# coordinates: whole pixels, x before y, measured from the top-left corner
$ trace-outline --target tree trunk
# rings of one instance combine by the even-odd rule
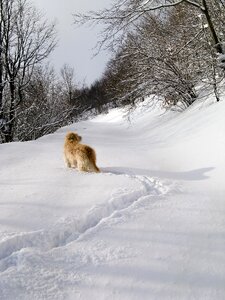
[[[7,132],[5,134],[5,138],[6,142],[12,142],[13,140],[13,130],[15,119],[15,87],[14,80],[12,79],[10,79],[10,108],[8,122]]]
[[[3,47],[2,42],[2,24],[0,19],[0,119],[2,116],[3,100],[3,68],[2,51],[3,50],[2,47]]]
[[[215,46],[216,49],[218,53],[223,54],[223,50],[221,44],[221,43],[215,29],[210,15],[208,6],[206,0],[202,0],[203,2],[202,1],[204,9],[205,10],[202,10],[207,20],[207,24],[208,23]]]

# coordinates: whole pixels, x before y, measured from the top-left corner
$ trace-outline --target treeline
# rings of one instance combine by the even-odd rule
[[[169,107],[176,105],[186,108],[194,102],[199,94],[196,88],[200,86],[204,88],[209,87],[215,92],[216,101],[220,101],[218,83],[224,78],[225,58],[225,4],[224,0],[157,0],[153,1],[131,0],[116,1],[111,8],[96,12],[91,12],[86,15],[75,14],[75,23],[83,24],[90,22],[104,24],[103,37],[99,44],[99,48],[105,47],[112,51],[112,57],[102,77],[91,89],[97,88],[102,96],[102,102],[112,102],[117,105],[132,104],[154,93],[164,106]]]
[[[56,31],[55,24],[47,22],[40,13],[29,0],[0,0],[0,143],[15,141],[23,141],[35,139],[43,135],[53,132],[58,128],[74,121],[83,114],[88,107],[88,105],[80,103],[79,97],[80,92],[74,82],[74,72],[72,68],[66,65],[62,67],[61,74],[57,75],[53,68],[49,67],[46,61],[49,55],[54,49],[56,45]]]

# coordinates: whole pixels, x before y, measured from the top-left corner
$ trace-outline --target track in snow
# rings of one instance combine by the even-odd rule
[[[146,176],[122,174],[118,176],[126,176],[133,180],[140,182],[140,189],[131,191],[118,191],[118,193],[113,195],[108,202],[94,206],[90,209],[85,217],[81,218],[72,218],[72,217],[62,220],[56,224],[50,230],[42,230],[17,234],[0,242],[0,272],[3,272],[10,267],[17,265],[17,257],[16,253],[25,248],[31,248],[42,251],[49,251],[52,249],[63,246],[71,242],[73,242],[81,238],[87,233],[96,228],[104,221],[107,221],[108,218],[115,217],[117,213],[129,208],[138,201],[144,200],[147,197],[160,196],[165,195],[168,191],[168,187],[161,184],[160,181]],[[107,173],[108,175],[112,175],[112,173]]]

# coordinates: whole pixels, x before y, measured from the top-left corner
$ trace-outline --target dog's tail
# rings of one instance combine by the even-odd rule
[[[97,167],[96,163],[93,163],[93,168],[96,173],[100,173],[100,169]]]
[[[94,150],[88,146],[86,146],[87,154],[88,158],[92,161],[92,170],[97,173],[101,172],[99,171],[101,170],[97,167],[96,162],[96,154]]]

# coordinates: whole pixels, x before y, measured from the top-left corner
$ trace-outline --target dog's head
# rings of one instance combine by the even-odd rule
[[[67,140],[72,143],[76,143],[80,142],[82,138],[80,137],[82,136],[80,136],[74,132],[69,132],[66,136],[66,140]]]

